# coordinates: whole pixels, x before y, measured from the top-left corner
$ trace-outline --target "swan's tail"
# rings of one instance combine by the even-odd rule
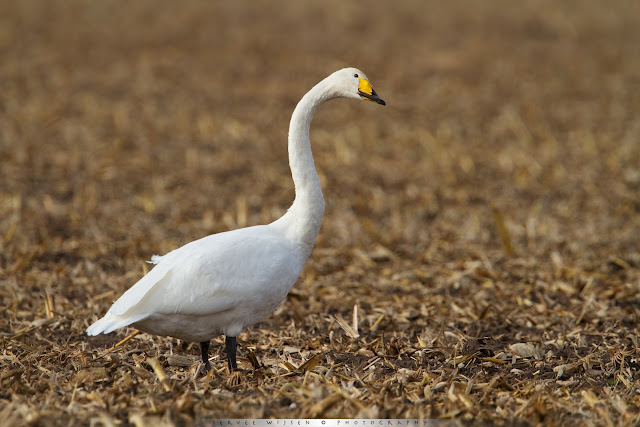
[[[149,316],[144,314],[133,316],[120,316],[107,313],[104,317],[100,319],[87,328],[86,332],[90,336],[95,336],[101,333],[107,334],[117,329],[128,326]]]

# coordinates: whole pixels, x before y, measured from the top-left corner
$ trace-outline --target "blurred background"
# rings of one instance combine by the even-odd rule
[[[14,225],[16,204],[21,205],[15,244],[32,245],[61,238],[60,244],[77,243],[69,252],[99,249],[130,238],[134,228],[141,237],[119,249],[142,255],[209,232],[273,220],[285,211],[293,196],[286,155],[287,124],[295,103],[315,83],[338,68],[355,65],[367,73],[378,92],[388,101],[388,109],[339,101],[322,109],[313,125],[313,146],[329,206],[321,246],[356,246],[380,239],[395,240],[411,251],[433,244],[429,234],[443,232],[442,225],[463,239],[490,245],[493,217],[484,211],[491,203],[503,210],[519,244],[532,237],[535,248],[579,241],[579,245],[638,243],[628,226],[638,230],[639,122],[638,6],[633,2],[583,2],[578,9],[572,2],[490,2],[480,7],[456,3],[372,2],[365,6],[340,2],[274,3],[150,2],[64,2],[3,2],[0,32],[2,109],[1,120],[3,190],[2,228],[8,230]],[[80,248],[82,238],[91,238],[95,248]],[[610,233],[626,230],[614,239]]]
[[[208,234],[276,220],[294,200],[286,147],[288,121],[297,101],[316,83],[340,67],[355,66],[364,71],[387,107],[342,100],[321,107],[312,125],[312,145],[327,204],[323,227],[302,281],[284,307],[266,323],[273,329],[293,318],[311,331],[304,314],[348,313],[358,303],[369,327],[381,312],[389,314],[382,328],[398,334],[400,349],[428,331],[447,330],[473,337],[494,336],[499,332],[539,341],[548,335],[566,333],[568,324],[602,334],[617,320],[624,346],[631,345],[625,334],[637,332],[640,253],[640,3],[632,1],[415,2],[275,1],[267,2],[59,1],[0,1],[0,283],[3,311],[0,329],[10,335],[46,314],[46,295],[53,295],[62,327],[44,334],[59,345],[86,341],[82,330],[142,275],[145,260]],[[14,354],[28,363],[47,363],[47,357],[14,343]],[[453,346],[434,332],[432,345]],[[595,337],[575,344],[586,352]],[[105,337],[103,348],[123,337]],[[427,362],[437,367],[443,362],[435,355]]]

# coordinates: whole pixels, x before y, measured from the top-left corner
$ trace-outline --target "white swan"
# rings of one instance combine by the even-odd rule
[[[152,261],[156,266],[117,300],[103,318],[92,324],[87,330],[89,336],[107,333],[126,326],[132,326],[144,332],[200,343],[203,362],[206,370],[210,369],[208,354],[210,340],[221,333],[225,334],[227,357],[230,370],[236,369],[236,337],[242,329],[263,319],[275,310],[295,283],[311,252],[320,228],[325,206],[320,184],[311,151],[309,132],[312,117],[319,106],[330,99],[341,97],[370,100],[385,105],[372,88],[366,76],[356,68],[345,68],[332,74],[313,87],[299,102],[291,118],[288,141],[289,162],[295,187],[295,200],[284,216],[270,224],[239,229],[208,236],[190,243],[163,256],[152,256]]]

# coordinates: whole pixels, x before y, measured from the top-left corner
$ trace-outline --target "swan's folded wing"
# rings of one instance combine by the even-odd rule
[[[297,278],[304,263],[299,260],[290,244],[265,226],[257,226],[209,236],[191,243],[160,257],[152,258],[157,265],[114,303],[108,313],[115,316],[132,317],[156,313],[173,314],[208,315],[237,307],[251,300],[265,298],[283,298]]]
[[[143,277],[123,294],[112,306],[109,310],[107,314],[122,316],[140,303],[150,292],[155,287],[164,280],[168,279],[172,271],[179,267],[181,260],[185,258],[207,238],[199,239],[182,247],[170,252],[163,256],[153,255],[151,259],[151,263],[156,265],[152,270]],[[214,236],[207,236],[210,238]]]
[[[109,314],[116,315],[123,315],[142,300],[152,288],[166,277],[170,273],[171,265],[160,264],[155,267],[122,295],[113,305],[108,312]]]
[[[200,253],[189,257],[183,257],[157,285],[150,289],[135,308],[135,313],[150,312],[168,314],[178,313],[188,315],[209,315],[242,306],[250,306],[253,301],[276,299],[282,300],[299,275],[302,264],[296,258],[289,246],[278,240],[274,241],[267,236],[257,236],[252,239],[239,239],[227,247],[223,254]]]

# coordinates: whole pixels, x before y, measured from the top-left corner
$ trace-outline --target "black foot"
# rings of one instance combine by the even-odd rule
[[[236,354],[237,342],[236,337],[232,337],[226,336],[225,339],[226,349],[229,369],[232,373],[236,368],[237,370]]]
[[[209,341],[205,341],[207,342],[201,342],[200,345],[202,360],[204,364],[204,372],[208,372],[212,368],[208,358],[209,345]]]

